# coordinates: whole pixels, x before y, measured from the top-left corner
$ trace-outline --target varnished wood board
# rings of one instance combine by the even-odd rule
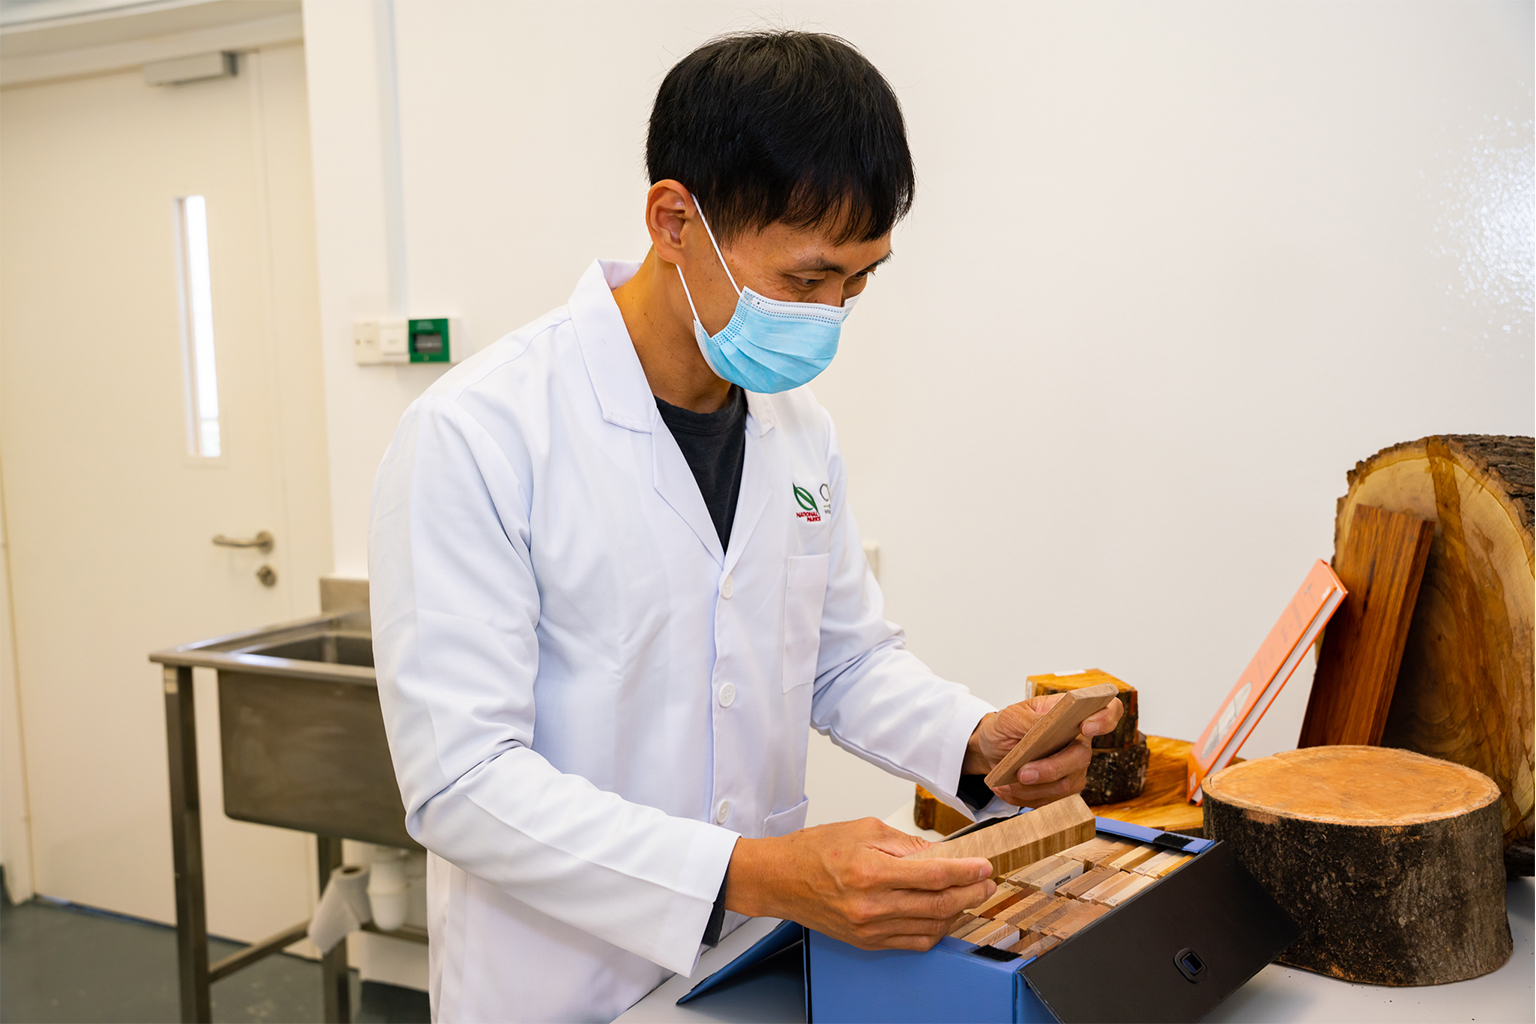
[[[940,843],[909,855],[910,859],[983,857],[993,863],[994,877],[1002,878],[1019,868],[1086,841],[1095,835],[1094,814],[1078,796],[1072,796],[1018,815],[982,830]]]
[[[1109,704],[1117,696],[1116,684],[1106,683],[1065,692],[993,768],[986,777],[986,785],[995,787],[1009,784],[1022,766],[1055,753],[1078,736],[1083,721]]]
[[[1300,747],[1341,744],[1377,745],[1382,737],[1409,628],[1434,533],[1434,523],[1422,517],[1356,504],[1348,537],[1335,558],[1334,570],[1349,592],[1327,628],[1298,743]]]

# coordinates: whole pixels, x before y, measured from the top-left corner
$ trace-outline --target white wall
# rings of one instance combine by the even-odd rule
[[[1315,559],[1330,556],[1334,508],[1347,468],[1385,445],[1440,431],[1532,434],[1532,16],[1530,4],[1242,4],[508,3],[402,0],[395,5],[404,250],[412,315],[461,314],[476,347],[561,303],[591,258],[642,256],[643,130],[655,88],[670,64],[718,31],[770,24],[832,31],[853,40],[886,74],[904,103],[921,180],[915,211],[847,330],[840,358],[814,387],[838,422],[864,534],[880,540],[888,606],[921,657],[997,703],[1017,697],[1025,674],[1097,665],[1139,686],[1146,730],[1193,739]],[[390,301],[374,8],[338,0],[305,3],[315,160],[337,571],[362,573],[370,480],[401,411],[437,371],[351,365],[350,318],[384,312]],[[819,743],[812,762],[812,821],[889,810],[911,790]],[[1258,755],[1293,745],[1305,699],[1305,669],[1244,752]]]

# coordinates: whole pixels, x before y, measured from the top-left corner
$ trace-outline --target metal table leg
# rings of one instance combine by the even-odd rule
[[[347,940],[344,936],[322,959],[322,981],[324,1001],[324,1021],[328,1024],[349,1024],[351,1017]],[[322,893],[329,882],[332,872],[343,864],[343,846],[341,838],[317,835],[317,846],[320,889]]]
[[[211,1004],[201,829],[193,680],[193,669],[187,666],[164,667],[164,692],[168,745],[181,1020],[187,1024],[211,1021]]]

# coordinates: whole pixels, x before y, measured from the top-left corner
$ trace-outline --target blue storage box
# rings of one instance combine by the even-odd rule
[[[927,953],[862,950],[787,921],[726,967],[707,978],[678,1002],[685,1002],[796,943],[802,943],[809,1022],[963,1022],[1180,1021],[1200,1019],[1282,952],[1298,934],[1295,925],[1222,844],[1099,818],[1097,834],[1191,852],[1194,858],[1041,956],[1025,960],[1017,954],[946,937]]]

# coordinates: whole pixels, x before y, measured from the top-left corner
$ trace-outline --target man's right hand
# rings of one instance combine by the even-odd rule
[[[726,908],[749,916],[786,918],[863,949],[901,949],[926,951],[948,932],[960,911],[979,905],[996,891],[991,864],[983,858],[903,860],[906,855],[932,845],[871,818],[804,829],[779,838],[737,840],[726,880]]]

